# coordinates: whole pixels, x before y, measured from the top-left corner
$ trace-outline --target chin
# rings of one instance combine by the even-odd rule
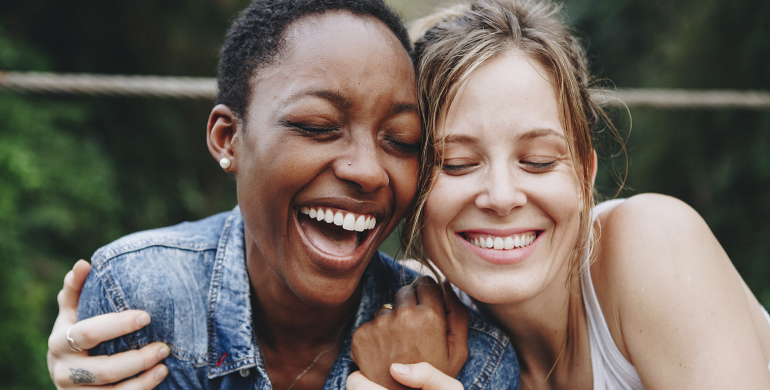
[[[318,278],[310,283],[306,281],[298,283],[291,287],[294,293],[303,301],[311,305],[319,307],[338,307],[348,302],[356,296],[363,272],[344,278]]]

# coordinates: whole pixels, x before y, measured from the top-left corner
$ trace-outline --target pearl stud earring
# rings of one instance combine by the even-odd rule
[[[226,169],[230,167],[231,163],[230,159],[226,157],[224,157],[220,159],[219,163],[222,169]]]

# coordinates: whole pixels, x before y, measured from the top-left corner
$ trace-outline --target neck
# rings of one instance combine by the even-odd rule
[[[247,256],[247,267],[252,289],[253,320],[260,347],[272,349],[277,352],[328,346],[340,338],[356,311],[360,300],[361,283],[352,296],[340,305],[329,307],[319,307],[306,302],[296,295],[286,283],[261,256],[249,256],[249,253],[259,252],[247,238],[246,250]]]
[[[482,304],[481,309],[491,316],[497,319],[510,338],[517,353],[521,367],[521,375],[533,389],[538,389],[546,379],[551,369],[556,367],[544,388],[553,388],[548,385],[562,382],[575,384],[591,377],[591,365],[584,362],[590,361],[590,350],[588,346],[588,336],[579,278],[574,278],[568,291],[563,282],[564,278],[556,277],[557,281],[535,296],[524,301],[498,304]],[[581,380],[570,382],[570,378]]]

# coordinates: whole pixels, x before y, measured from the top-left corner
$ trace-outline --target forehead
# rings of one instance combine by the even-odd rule
[[[557,91],[552,74],[533,57],[518,50],[510,50],[494,56],[476,69],[460,87],[448,110],[444,111],[438,129],[438,137],[469,132],[479,136],[488,133],[492,136],[501,137],[535,129],[553,129],[564,135],[559,106]]]
[[[329,11],[322,14],[310,15],[299,19],[288,26],[283,36],[280,51],[276,59],[258,71],[253,80],[254,89],[258,92],[277,87],[277,95],[290,95],[307,88],[341,90],[368,90],[374,95],[383,92],[397,95],[398,99],[416,101],[414,73],[410,57],[399,41],[385,24],[373,17],[355,15],[347,11]]]

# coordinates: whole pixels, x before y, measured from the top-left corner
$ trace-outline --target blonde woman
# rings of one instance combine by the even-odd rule
[[[481,311],[496,320],[511,339],[520,361],[523,389],[770,389],[770,318],[747,287],[701,217],[683,202],[661,195],[646,194],[593,206],[593,186],[597,165],[593,144],[595,124],[606,117],[587,93],[590,80],[583,48],[559,17],[559,7],[547,1],[507,0],[478,0],[429,17],[416,43],[419,96],[424,127],[434,138],[434,183],[423,195],[421,213],[413,217],[412,230],[418,234],[426,255],[448,280],[470,296]],[[397,360],[398,353],[386,354],[376,341],[401,332],[396,309],[356,331],[357,349],[382,356],[383,365]],[[405,385],[430,389],[463,388],[456,380],[424,364],[390,366],[393,377]],[[357,373],[348,378],[349,390],[380,388]]]

